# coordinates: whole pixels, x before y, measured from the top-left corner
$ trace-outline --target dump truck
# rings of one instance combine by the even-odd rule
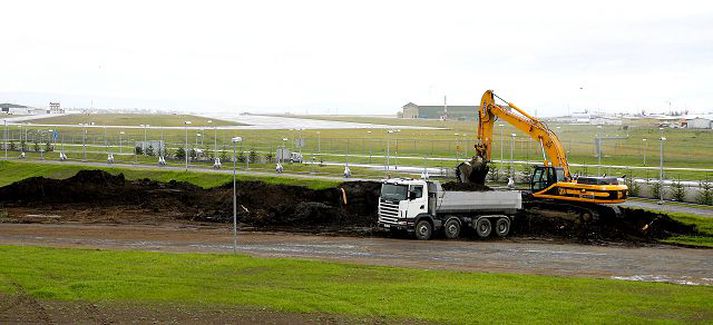
[[[503,237],[507,236],[517,213],[522,209],[522,195],[520,191],[493,190],[489,191],[450,191],[444,190],[439,182],[426,179],[389,178],[383,181],[379,200],[378,215],[378,224],[379,228],[391,231],[404,231],[414,234],[417,239],[428,240],[438,231],[442,231],[447,239],[457,239],[465,227],[473,228],[477,235],[484,238],[490,236],[493,232],[497,235]]]

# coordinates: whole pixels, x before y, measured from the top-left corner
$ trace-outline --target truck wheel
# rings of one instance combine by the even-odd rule
[[[481,218],[476,221],[475,229],[477,234],[481,237],[485,238],[489,236],[491,234],[492,228],[491,221],[486,218]]]
[[[461,230],[461,226],[457,219],[452,218],[447,221],[444,226],[444,231],[446,238],[451,239],[456,239],[459,237]]]
[[[495,229],[498,236],[503,237],[507,236],[509,234],[510,226],[510,220],[507,218],[499,218],[496,222],[496,224]]]
[[[431,224],[428,220],[420,220],[416,225],[415,230],[415,234],[417,239],[422,240],[426,240],[430,239],[432,234],[433,228]]]

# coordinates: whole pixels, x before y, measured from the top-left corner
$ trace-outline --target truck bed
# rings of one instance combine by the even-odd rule
[[[456,213],[479,212],[488,212],[511,213],[522,208],[522,197],[520,191],[488,191],[476,192],[454,191],[443,191],[438,198],[436,209],[437,213]]]

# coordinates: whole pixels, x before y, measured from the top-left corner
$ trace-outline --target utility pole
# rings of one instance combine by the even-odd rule
[[[661,132],[660,143],[660,167],[659,192],[660,199],[658,203],[659,204],[663,204],[664,202],[664,189],[663,185],[664,171],[663,167],[664,159],[664,142],[666,141],[666,137],[663,136],[663,128],[660,128]]]
[[[188,155],[189,157],[188,144],[188,125],[192,124],[191,123],[191,121],[186,121],[184,122],[185,136],[185,148],[184,152],[185,160],[185,170],[188,171],[188,166],[189,160]]]

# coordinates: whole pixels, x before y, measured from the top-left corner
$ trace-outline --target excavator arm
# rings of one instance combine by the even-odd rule
[[[491,90],[487,90],[483,95],[481,101],[481,105],[478,113],[479,117],[478,136],[475,147],[477,156],[488,163],[491,159],[492,139],[494,125],[496,117],[508,123],[529,136],[534,140],[541,145],[545,157],[544,166],[561,167],[564,171],[566,178],[571,178],[565,150],[555,133],[548,128],[543,122],[525,112],[514,104],[506,101],[499,97]],[[502,106],[495,103],[495,98],[502,100],[508,106]]]

